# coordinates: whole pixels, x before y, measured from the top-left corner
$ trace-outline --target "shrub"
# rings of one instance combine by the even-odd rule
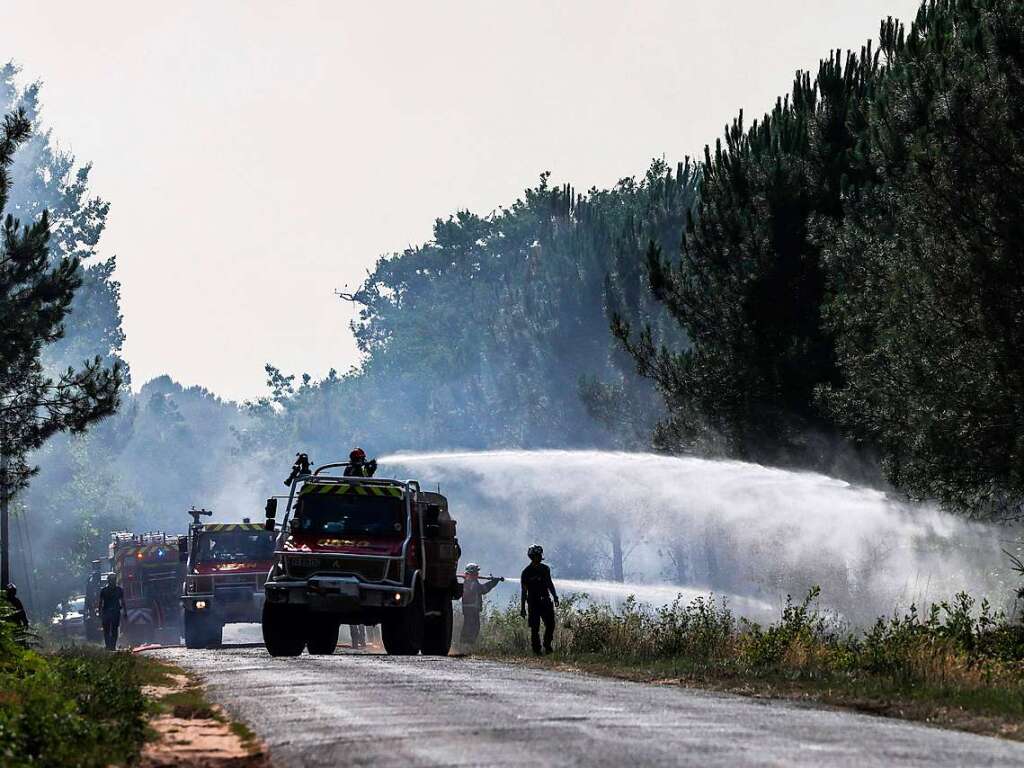
[[[0,620],[0,764],[14,768],[25,766],[91,768],[131,762],[137,755],[145,734],[145,705],[138,679],[135,659],[128,654],[111,654],[84,648],[66,649],[52,655],[45,655],[23,647],[15,641],[13,627]]]

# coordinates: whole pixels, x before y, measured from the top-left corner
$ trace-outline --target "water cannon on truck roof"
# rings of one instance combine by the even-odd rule
[[[447,499],[439,493],[424,492],[416,480],[404,481],[345,474],[350,462],[334,462],[312,469],[307,465],[293,467],[282,523],[277,527],[278,498],[267,499],[265,529],[278,532],[272,567],[266,583],[262,622],[265,645],[272,656],[297,656],[307,647],[311,654],[331,654],[336,648],[340,624],[381,625],[384,647],[389,654],[446,655],[451,647],[452,601],[462,596],[457,574],[460,550],[456,534],[456,522],[449,516]]]

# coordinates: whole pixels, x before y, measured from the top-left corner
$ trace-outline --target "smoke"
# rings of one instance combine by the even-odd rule
[[[903,504],[883,493],[811,472],[795,472],[739,462],[630,453],[552,450],[389,455],[381,460],[383,473],[419,478],[425,488],[439,484],[450,500],[466,559],[484,563],[484,570],[516,574],[525,562],[525,548],[536,540],[542,543],[556,578],[579,579],[572,588],[612,596],[632,592],[650,603],[669,602],[677,593],[729,595],[738,612],[759,614],[765,604],[779,608],[789,594],[798,599],[810,586],[821,586],[823,603],[857,624],[896,610],[943,600],[964,589],[1003,608],[1014,587],[1001,573],[1000,529],[958,519],[932,506]],[[619,563],[628,586],[606,580]]]

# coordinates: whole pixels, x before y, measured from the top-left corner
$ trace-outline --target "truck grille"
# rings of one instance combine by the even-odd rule
[[[389,561],[385,560],[372,560],[352,557],[318,556],[303,556],[289,556],[287,564],[288,574],[294,577],[305,578],[316,573],[339,575],[354,575],[365,581],[380,581],[384,579]]]

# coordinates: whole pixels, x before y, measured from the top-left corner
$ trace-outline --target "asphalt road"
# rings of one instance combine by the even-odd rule
[[[204,676],[212,698],[250,725],[268,744],[274,765],[280,768],[315,766],[613,766],[680,765],[707,766],[1001,766],[1024,765],[1024,744],[850,713],[663,686],[653,686],[464,658],[393,657],[346,652],[341,649],[333,656],[271,659],[262,647],[229,647],[207,651],[167,649],[152,652]]]

